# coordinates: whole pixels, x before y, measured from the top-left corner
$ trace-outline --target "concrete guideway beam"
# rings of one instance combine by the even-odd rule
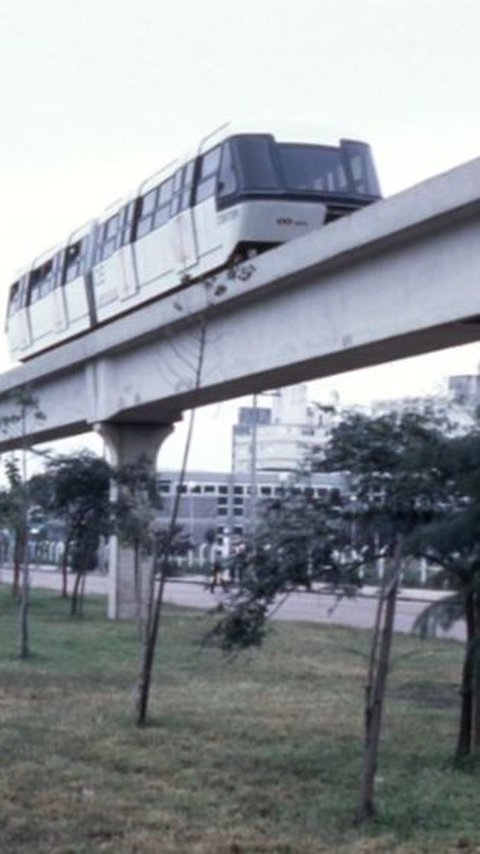
[[[156,460],[161,446],[174,429],[174,424],[118,424],[103,422],[95,425],[95,429],[105,441],[109,455],[111,464],[117,468],[138,464],[140,460],[147,460],[154,475],[156,468]],[[136,613],[135,568],[135,557],[133,547],[121,541],[121,538],[116,535],[110,538],[109,549],[108,606],[108,615],[110,619],[133,619]],[[138,592],[140,596],[140,609],[144,605],[147,588],[151,559],[140,557]],[[118,496],[118,486],[112,483],[112,500]]]
[[[142,422],[175,421],[185,409],[272,387],[324,376],[480,339],[480,162],[479,158],[247,262],[233,279],[224,274],[209,281],[191,285],[40,356],[0,377],[0,417],[10,411],[6,393],[30,382],[47,419],[32,428],[32,441],[45,441],[87,430],[96,422]],[[194,383],[200,328],[207,330],[201,384]],[[13,441],[0,437],[0,449],[11,447]]]

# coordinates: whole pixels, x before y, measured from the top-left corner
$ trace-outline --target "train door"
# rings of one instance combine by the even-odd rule
[[[138,291],[138,278],[134,260],[132,242],[132,233],[135,210],[135,199],[132,199],[123,207],[120,213],[120,232],[118,241],[120,248],[120,261],[122,269],[122,274],[119,285],[119,298],[123,301],[132,298]]]
[[[38,260],[28,276],[27,309],[30,325],[32,349],[35,352],[51,345],[55,337],[54,324],[58,320],[56,304],[54,293],[60,282],[61,273],[60,262],[60,252],[52,257]]]
[[[10,288],[7,312],[6,330],[10,352],[13,358],[21,358],[29,348],[30,340],[26,306],[26,289],[28,276],[25,275],[19,278]]]
[[[93,223],[88,223],[87,225],[70,235],[64,254],[62,285],[58,292],[59,312],[63,301],[66,308],[66,327],[69,335],[75,335],[89,328],[90,324],[90,309],[87,288],[87,274],[88,260],[91,249]]]
[[[98,224],[96,231],[94,255],[92,272],[93,294],[97,319],[99,321],[105,320],[117,313],[119,309],[118,303],[126,289],[125,276],[127,272],[122,261],[120,247],[122,231],[122,211],[120,210]]]
[[[221,154],[221,146],[218,145],[201,156],[195,184],[193,212],[195,223],[198,245],[199,262],[201,269],[211,269],[223,261],[223,245],[222,234],[219,229],[216,199],[218,176]]]
[[[174,174],[173,183],[173,193],[170,205],[170,212],[175,269],[181,274],[185,273],[197,264],[198,258],[197,244],[194,220],[192,210],[192,196],[195,161],[191,160]]]

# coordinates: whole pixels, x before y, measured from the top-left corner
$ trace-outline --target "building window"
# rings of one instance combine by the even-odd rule
[[[234,505],[238,505],[243,506],[244,501],[243,497],[234,497]]]
[[[227,505],[228,503],[228,497],[226,496],[220,496],[217,498],[217,502],[218,506],[223,505]]]
[[[205,485],[203,488],[203,492],[206,494],[211,494],[216,492],[216,487],[213,485]]]
[[[241,536],[242,536],[244,532],[244,528],[243,525],[236,525],[235,527],[234,525],[233,531],[234,535]]]
[[[228,512],[227,507],[218,507],[217,510],[217,515],[220,516],[226,516]]]
[[[243,495],[244,493],[244,487],[242,486],[234,486],[234,490],[233,490],[235,495]]]
[[[260,489],[261,496],[262,495],[267,496],[271,496],[272,494],[272,487],[268,486],[262,486]]]
[[[224,495],[228,494],[228,486],[224,485],[220,485],[218,488],[219,495],[220,494]]]

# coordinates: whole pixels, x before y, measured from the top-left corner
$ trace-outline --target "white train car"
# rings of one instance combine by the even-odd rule
[[[10,289],[6,327],[11,354],[16,359],[26,359],[80,334],[219,269],[309,232],[381,198],[369,145],[359,141],[341,140],[337,146],[278,141],[270,133],[233,133],[226,125],[202,141],[196,151],[158,172],[97,218],[70,236],[63,244],[35,259],[30,267],[22,271]]]

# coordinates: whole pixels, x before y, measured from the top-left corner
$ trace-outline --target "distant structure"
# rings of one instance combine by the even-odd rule
[[[329,405],[308,402],[307,386],[303,384],[280,389],[254,398],[253,405],[240,407],[232,432],[232,464],[230,472],[190,471],[182,487],[178,522],[193,546],[189,557],[191,564],[207,566],[215,556],[227,557],[250,532],[256,520],[261,502],[279,496],[288,484],[299,490],[309,489],[316,496],[345,486],[341,473],[312,472],[308,460],[320,456],[331,431],[343,416],[337,399]],[[480,404],[480,373],[449,377],[445,392],[432,395],[384,400],[350,408],[375,416],[393,411],[414,410],[418,412],[430,411],[449,420],[461,432],[472,426],[477,408]],[[160,518],[167,522],[178,487],[179,471],[163,471],[161,483],[164,505]]]
[[[462,407],[475,410],[480,406],[480,364],[478,373],[474,375],[455,375],[448,378],[448,389],[449,395],[453,402]]]
[[[430,395],[383,400],[378,400],[363,409],[373,415],[380,415],[387,412],[409,410],[420,412],[431,412],[437,416],[446,418],[454,429],[459,433],[469,430],[475,422],[480,405],[480,364],[478,374],[453,375],[447,378],[444,391]]]
[[[237,422],[233,425],[232,436],[232,474],[251,474],[254,469],[259,473],[275,472],[280,473],[291,473],[300,471],[309,457],[325,444],[329,432],[337,419],[333,406],[327,407],[307,401],[307,385],[301,384],[280,389],[262,396],[262,406],[255,405],[239,409]],[[263,405],[263,399],[268,396],[272,402],[270,406]]]
[[[234,476],[229,472],[190,471],[181,489],[178,523],[184,534],[188,535],[192,548],[191,560],[203,564],[208,563],[213,553],[218,552],[225,558],[248,535],[257,516],[258,508],[261,503],[280,495],[292,481],[286,473],[258,473],[253,488],[249,473],[238,473]],[[342,487],[342,476],[337,473],[315,473],[294,484],[297,490],[311,490],[314,497]],[[179,487],[179,471],[162,471],[160,485],[163,501],[163,508],[159,515],[159,523],[167,525],[175,496]]]

